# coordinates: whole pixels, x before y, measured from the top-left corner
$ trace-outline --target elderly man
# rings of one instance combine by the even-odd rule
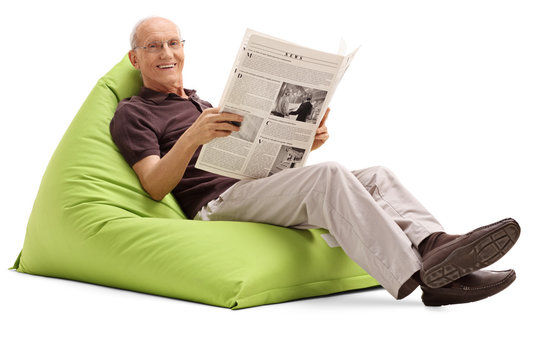
[[[498,271],[481,270],[501,258],[518,240],[520,227],[512,218],[479,228],[464,235],[447,235],[437,220],[406,190],[388,169],[377,167],[350,172],[338,163],[325,163],[298,169],[288,169],[263,179],[241,181],[196,169],[194,165],[202,145],[217,137],[225,137],[238,130],[243,118],[234,114],[220,112],[183,85],[184,44],[177,26],[167,19],[152,17],[139,22],[132,33],[130,59],[134,67],[140,71],[143,83],[140,94],[121,101],[110,125],[112,137],[127,161],[137,175],[142,186],[153,200],[160,201],[169,191],[173,194],[188,217],[200,220],[223,220],[260,222],[298,228],[325,227],[345,253],[377,280],[394,298],[401,299],[408,295],[420,284],[423,291],[422,301],[427,305],[443,305],[476,301],[495,294],[507,287],[515,278],[514,270]],[[329,138],[325,124],[328,110],[315,137],[312,149],[317,149]]]

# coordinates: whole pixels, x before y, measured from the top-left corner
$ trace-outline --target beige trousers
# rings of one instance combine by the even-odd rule
[[[444,230],[440,224],[401,184],[389,169],[376,167],[351,172],[334,161],[296,169],[288,169],[266,178],[254,180],[242,180],[223,193],[220,197],[203,207],[194,219],[201,220],[224,220],[258,222],[297,228],[324,228],[329,230],[331,237],[326,239],[330,246],[335,241],[349,257],[372,276],[393,296],[397,298],[399,288],[422,266],[416,246],[431,233]]]

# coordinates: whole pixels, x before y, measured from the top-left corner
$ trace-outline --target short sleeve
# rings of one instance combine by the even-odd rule
[[[128,163],[131,166],[146,157],[152,155],[156,155],[160,156],[160,148],[156,131],[141,111],[137,111],[137,107],[127,102],[121,102],[118,107],[110,123],[110,132],[113,140]]]

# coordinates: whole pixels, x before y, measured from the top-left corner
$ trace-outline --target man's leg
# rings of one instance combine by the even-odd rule
[[[207,220],[229,220],[259,222],[291,227],[319,227],[328,229],[347,255],[356,262],[379,282],[388,291],[397,299],[400,288],[421,268],[421,262],[408,236],[401,227],[405,227],[408,233],[418,236],[429,235],[432,227],[440,229],[436,222],[423,225],[419,222],[426,212],[422,209],[413,211],[419,218],[404,220],[388,213],[381,205],[352,173],[337,163],[325,163],[298,169],[285,170],[267,178],[239,182],[217,199],[202,210],[200,218]]]
[[[418,248],[419,244],[431,234],[444,231],[442,227],[432,214],[428,212],[420,202],[407,190],[390,170],[384,167],[373,167],[365,169],[352,171],[353,175],[358,179],[375,200],[380,207],[388,214],[405,233],[416,248]]]

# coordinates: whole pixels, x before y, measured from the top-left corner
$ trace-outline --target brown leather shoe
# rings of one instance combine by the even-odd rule
[[[420,271],[420,277],[425,286],[432,288],[440,288],[462,277],[492,264],[498,260],[507,253],[517,240],[520,234],[519,224],[513,219],[505,219],[498,222],[479,228],[459,237],[428,252],[423,259],[422,269]]]
[[[496,294],[506,288],[515,280],[516,276],[515,271],[510,269],[505,271],[495,271],[481,270],[465,276],[441,288],[433,289],[428,287],[420,286],[423,292],[422,299],[423,303],[427,306],[438,306],[465,303],[481,300]]]

